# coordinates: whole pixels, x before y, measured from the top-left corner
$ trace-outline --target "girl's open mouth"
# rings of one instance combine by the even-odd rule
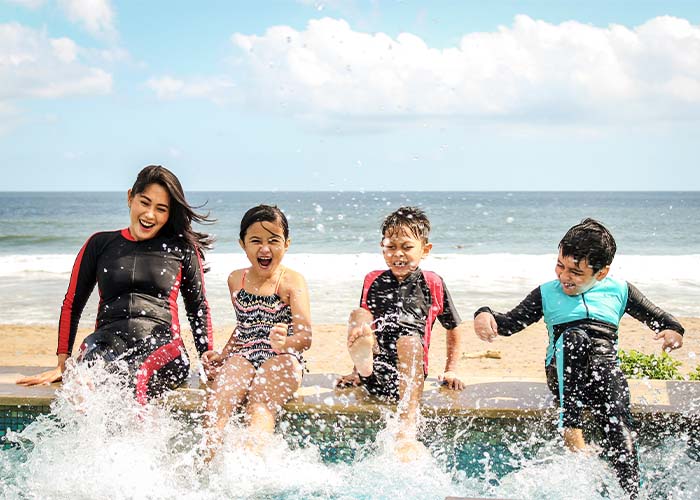
[[[272,258],[268,257],[259,257],[257,260],[259,264],[262,268],[266,268],[269,267],[272,261]]]

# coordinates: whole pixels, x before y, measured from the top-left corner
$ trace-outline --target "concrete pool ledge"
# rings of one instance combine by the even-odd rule
[[[452,416],[500,418],[550,415],[554,414],[553,398],[545,383],[537,379],[514,379],[474,378],[467,381],[467,387],[462,391],[454,391],[441,387],[434,378],[427,378],[422,401],[423,414],[434,416]],[[367,395],[362,388],[334,389],[333,385],[339,374],[307,374],[296,397],[285,406],[287,413],[342,414],[377,414],[394,407]],[[677,415],[700,418],[700,382],[646,380],[629,380],[632,396],[632,412],[641,415],[647,414]],[[29,388],[16,385],[15,380],[20,377],[37,373],[48,369],[44,367],[16,367],[0,366],[0,407],[49,406],[60,383]],[[205,392],[197,377],[193,375],[185,386],[163,397],[163,404],[187,411],[202,411]]]

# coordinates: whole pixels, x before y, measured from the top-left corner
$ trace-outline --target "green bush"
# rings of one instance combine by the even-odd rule
[[[621,350],[619,354],[621,362],[621,368],[623,372],[628,378],[645,379],[676,380],[682,380],[683,378],[677,369],[682,363],[673,359],[665,351],[661,355],[651,354],[645,354],[634,350],[626,351]],[[697,375],[700,377],[700,370]]]
[[[688,379],[688,380],[695,381],[700,381],[700,364],[698,367],[697,365],[695,371],[690,373]]]

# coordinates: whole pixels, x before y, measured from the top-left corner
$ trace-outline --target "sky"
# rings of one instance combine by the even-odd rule
[[[186,190],[319,190],[328,191],[505,190],[700,190],[698,143],[700,136],[700,3],[694,0],[478,1],[322,0],[232,1],[0,0],[0,191],[126,191],[143,165],[162,164],[177,174]]]

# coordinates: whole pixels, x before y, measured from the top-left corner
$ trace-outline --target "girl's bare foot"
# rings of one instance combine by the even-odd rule
[[[395,446],[395,452],[399,460],[404,463],[418,460],[428,455],[429,454],[424,444],[414,439],[405,438],[403,439],[397,439]]]

